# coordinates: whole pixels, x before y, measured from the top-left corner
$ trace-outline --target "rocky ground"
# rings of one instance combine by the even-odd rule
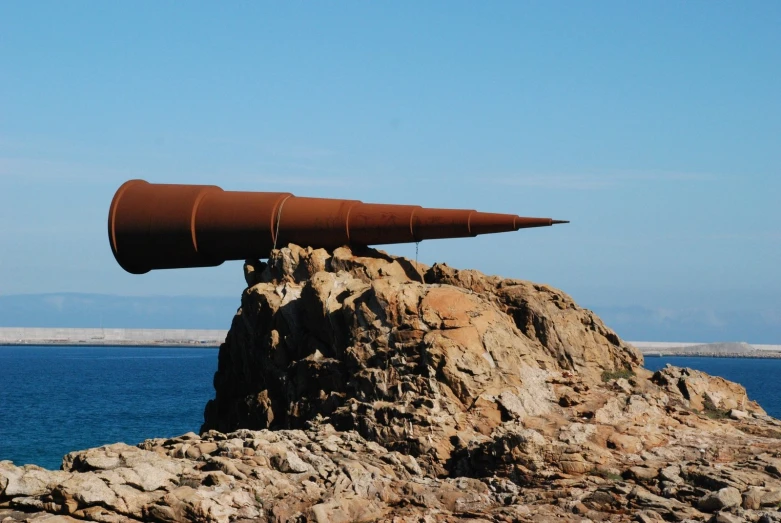
[[[298,522],[405,521],[781,521],[781,422],[767,416],[741,386],[691,370],[670,367],[653,374],[642,368],[642,357],[589,311],[578,307],[568,296],[551,287],[437,265],[426,267],[376,251],[312,250],[291,246],[274,252],[268,264],[250,262],[244,267],[248,285],[220,357],[215,382],[216,398],[207,405],[203,432],[131,446],[122,443],[68,454],[58,472],[0,461],[0,521],[294,521]]]

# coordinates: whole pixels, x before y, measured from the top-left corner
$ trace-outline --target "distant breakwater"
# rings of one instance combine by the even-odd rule
[[[227,334],[225,330],[158,329],[76,328],[7,328],[0,328],[0,345],[22,346],[28,345],[75,346],[149,346],[172,347],[218,347],[223,343]]]
[[[678,356],[724,358],[781,358],[781,345],[753,345],[743,342],[709,343],[681,343],[659,342],[630,342],[642,352],[644,357],[659,357]]]
[[[661,357],[670,357],[674,356],[685,357],[699,357],[722,358],[744,358],[767,359],[781,359],[781,352],[769,351],[758,351],[755,353],[746,353],[742,352],[736,353],[698,352],[684,351],[669,351],[665,352],[653,351],[642,351],[644,358]]]
[[[225,340],[228,330],[190,329],[135,329],[113,328],[52,328],[0,327],[0,346],[22,346],[26,345],[103,347],[108,346],[208,347],[219,347]],[[696,357],[729,358],[781,358],[781,345],[751,345],[744,342],[713,343],[653,342],[635,341],[630,343],[639,349],[645,357],[689,356]]]

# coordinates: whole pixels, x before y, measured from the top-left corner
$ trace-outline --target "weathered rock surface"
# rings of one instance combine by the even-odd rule
[[[642,368],[642,357],[589,311],[579,308],[568,296],[550,287],[437,265],[429,268],[371,250],[360,252],[303,249],[292,245],[274,252],[268,264],[251,262],[244,267],[248,286],[225,344],[221,347],[215,399],[206,408],[203,432],[168,440],[148,440],[135,447],[119,444],[68,454],[59,472],[0,462],[0,520],[78,521],[310,521],[323,522],[374,521],[781,521],[781,424],[748,399],[742,386],[689,369],[668,368],[653,374]]]

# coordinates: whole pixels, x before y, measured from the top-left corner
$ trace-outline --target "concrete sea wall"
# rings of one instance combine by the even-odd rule
[[[0,328],[0,345],[61,345],[106,346],[158,346],[181,347],[216,347],[224,342],[227,331],[223,330],[158,329],[141,329],[61,328]]]
[[[662,342],[629,342],[643,353],[645,357],[662,356],[693,356],[716,357],[763,358],[781,358],[781,345],[770,345],[750,344],[742,342],[708,343]]]

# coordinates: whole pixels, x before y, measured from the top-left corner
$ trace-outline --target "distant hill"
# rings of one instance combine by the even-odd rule
[[[140,297],[71,293],[58,293],[54,294],[0,295],[0,327],[146,328],[163,329],[228,329],[233,316],[240,304],[240,297],[167,296]]]
[[[591,308],[599,315],[606,324],[617,332],[621,338],[629,340],[682,341],[695,341],[704,343],[728,340],[744,340],[752,344],[781,344],[781,310],[771,307],[758,306],[750,309],[722,310],[696,309],[664,310],[638,306],[625,307],[595,306]]]

